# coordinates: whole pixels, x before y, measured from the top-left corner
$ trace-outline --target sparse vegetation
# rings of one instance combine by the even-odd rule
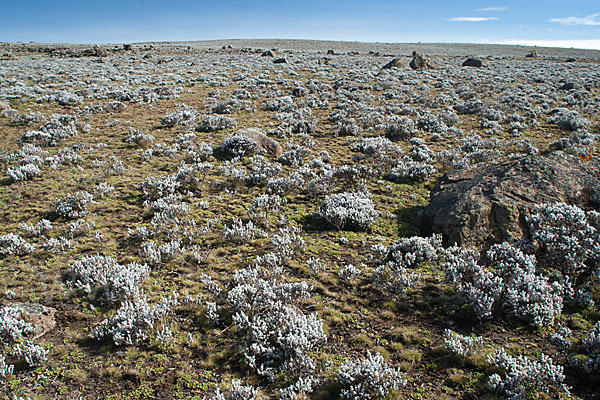
[[[195,44],[134,44],[135,52],[119,48],[87,53],[77,46],[8,45],[14,57],[0,60],[0,169],[0,298],[0,397],[31,398],[363,399],[420,398],[544,398],[548,396],[598,397],[590,388],[600,374],[600,246],[599,192],[586,187],[579,198],[533,205],[519,222],[527,234],[509,239],[481,238],[481,248],[454,244],[425,224],[422,211],[432,190],[446,171],[477,174],[480,169],[526,157],[569,153],[597,181],[600,161],[596,147],[600,124],[600,75],[595,54],[566,65],[558,52],[527,60],[523,48],[484,46],[476,49],[490,54],[483,68],[463,68],[458,60],[465,48],[440,45],[431,50],[435,68],[421,71],[408,70],[410,48],[381,44],[345,44],[349,51],[318,52],[319,43],[286,42],[286,64],[276,64],[256,48],[215,50]],[[55,314],[28,316],[17,306],[32,303],[54,308]],[[399,52],[397,66],[381,70],[383,60],[368,51]],[[511,210],[494,205],[494,223],[513,216]],[[238,130],[255,127],[253,139]],[[464,226],[479,222],[464,215]]]

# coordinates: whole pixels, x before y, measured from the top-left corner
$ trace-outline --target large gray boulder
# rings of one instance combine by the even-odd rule
[[[597,175],[600,170],[600,159],[594,158],[586,161],[563,152],[557,151],[544,156],[526,156],[486,167],[452,171],[444,175],[437,183],[430,196],[430,202],[424,212],[423,229],[429,233],[442,233],[446,245],[457,243],[469,248],[484,249],[492,244],[512,239],[519,239],[529,234],[526,221],[536,204],[562,202],[586,209],[600,209],[600,182]]]
[[[481,67],[483,66],[483,62],[479,59],[475,58],[468,58],[463,62],[462,66],[475,67]]]

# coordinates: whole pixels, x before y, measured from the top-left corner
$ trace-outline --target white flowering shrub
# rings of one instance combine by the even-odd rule
[[[273,236],[272,240],[273,252],[282,263],[292,259],[296,252],[303,249],[305,245],[305,242],[301,235],[302,231],[301,227],[293,225],[290,225],[279,229],[277,234]]]
[[[221,115],[209,115],[204,118],[196,128],[197,132],[212,132],[225,129],[237,128],[237,123],[234,118],[228,117]]]
[[[514,357],[507,354],[505,350],[502,348],[497,350],[491,355],[488,356],[488,361],[493,365],[501,370],[504,377],[499,374],[494,374],[489,377],[488,386],[490,390],[501,395],[505,396],[505,398],[518,400],[527,398],[527,396],[533,396],[537,392],[542,391],[546,393],[558,394],[563,393],[569,394],[569,388],[563,383],[565,378],[562,365],[555,365],[550,357],[542,353],[538,361],[533,361],[524,356]]]
[[[279,212],[281,207],[282,201],[280,196],[276,194],[275,195],[263,194],[254,198],[252,204],[248,210],[248,215],[252,218],[257,219],[261,221],[266,221],[268,216]]]
[[[50,120],[42,126],[36,131],[30,130],[25,133],[23,133],[20,139],[20,143],[33,143],[42,146],[56,146],[59,142],[77,134],[76,122],[76,117],[69,114],[53,114]]]
[[[574,280],[581,276],[585,278],[589,276],[593,269],[600,266],[600,261],[597,256],[600,252],[600,213],[593,211],[585,211],[576,206],[568,205],[564,203],[544,204],[537,205],[528,221],[533,240],[539,244],[540,248],[536,255],[540,261],[557,270]]]
[[[184,106],[176,111],[166,114],[161,120],[161,124],[164,126],[171,127],[176,125],[187,126],[195,124],[199,116],[198,112],[193,108],[188,106]]]
[[[304,282],[287,283],[279,281],[281,271],[275,270],[269,266],[263,266],[264,261],[257,261],[257,266],[235,271],[233,278],[233,286],[226,290],[219,289],[213,280],[207,277],[203,279],[208,289],[214,295],[219,310],[227,311],[228,315],[233,315],[232,320],[242,340],[243,355],[248,367],[272,381],[281,373],[287,373],[291,377],[307,376],[313,373],[316,366],[310,355],[326,339],[321,321],[316,314],[305,314],[298,307],[298,303],[309,297],[311,288]]]
[[[29,254],[33,252],[33,246],[24,239],[19,236],[12,233],[9,233],[4,235],[0,236],[0,257],[14,256],[20,256]]]
[[[304,187],[305,181],[302,175],[297,172],[295,172],[285,177],[268,179],[266,186],[268,192],[276,195],[283,196],[287,194],[301,192]]]
[[[501,310],[508,315],[525,320],[538,327],[552,325],[556,316],[562,312],[564,298],[571,293],[572,289],[568,281],[561,283],[557,281],[551,282],[548,277],[539,274],[536,270],[536,261],[534,256],[524,254],[521,250],[506,243],[492,246],[487,255],[489,266],[479,264],[479,256],[473,251],[465,250],[455,246],[446,250],[446,262],[443,267],[446,277],[473,307],[476,316],[480,319],[490,319],[494,313]]]
[[[183,253],[184,249],[181,245],[181,239],[172,240],[159,246],[155,241],[150,241],[143,244],[140,248],[139,253],[141,257],[148,259],[151,265],[156,266],[172,261]]]
[[[354,361],[349,361],[342,365],[336,373],[336,380],[342,385],[341,398],[357,400],[382,399],[386,397],[392,390],[396,390],[405,385],[406,381],[399,369],[392,368],[379,353],[373,354],[367,350],[367,354],[365,359]]]
[[[417,132],[416,125],[413,120],[406,116],[388,116],[382,126],[382,127],[385,132],[386,137],[393,141],[403,140],[407,140],[413,137]]]
[[[156,200],[163,197],[174,194],[180,186],[180,182],[176,178],[175,176],[163,176],[165,175],[157,177],[147,177],[141,185],[140,188],[146,200]]]
[[[35,367],[47,360],[48,351],[28,340],[23,340],[29,335],[34,332],[34,327],[22,318],[21,311],[18,307],[10,306],[5,306],[0,311],[0,376],[5,376],[14,373],[14,365],[7,361],[6,355],[10,354],[10,358],[15,361],[22,360],[30,367]]]
[[[135,345],[147,339],[152,331],[157,325],[162,320],[170,313],[172,308],[178,304],[178,297],[175,293],[167,298],[162,298],[160,302],[153,307],[148,304],[146,298],[142,296],[132,299],[123,300],[120,307],[114,316],[104,320],[92,330],[91,337],[98,340],[102,340],[105,338],[110,338],[116,346],[127,345]]]
[[[333,132],[334,136],[346,136],[350,135],[355,136],[360,134],[362,130],[354,118],[350,118],[337,121],[334,127]]]
[[[407,157],[404,158],[398,161],[386,176],[387,179],[393,182],[401,183],[426,181],[434,174],[437,172],[436,168],[427,162],[415,161]]]
[[[270,179],[280,174],[282,170],[281,166],[278,164],[268,162],[265,157],[258,155],[252,157],[252,165],[250,170],[247,176],[247,183],[252,186],[261,185],[265,183]]]
[[[232,241],[236,243],[243,243],[256,238],[257,237],[265,237],[268,235],[263,231],[255,226],[253,222],[249,220],[245,225],[240,219],[236,218],[233,222],[231,226],[225,225],[222,232],[225,239]]]
[[[346,265],[339,269],[338,272],[338,276],[343,282],[348,283],[357,279],[362,273],[362,269],[358,268],[351,264],[346,264]]]
[[[483,337],[479,336],[464,336],[447,328],[444,332],[443,343],[447,350],[453,354],[464,357],[477,353],[483,347]]]
[[[71,248],[71,242],[67,239],[63,237],[57,238],[49,238],[44,242],[42,246],[44,250],[49,252],[53,254],[60,254]]]
[[[259,374],[273,381],[278,372],[290,373],[295,375],[309,373],[315,369],[314,361],[310,357],[310,353],[315,350],[316,346],[325,341],[322,323],[316,314],[305,314],[293,307],[275,301],[268,309],[251,313],[251,317],[246,313],[239,312],[234,315],[234,321],[238,330],[245,339],[244,356],[249,367],[255,370]]]
[[[569,131],[574,131],[578,129],[584,129],[588,127],[590,122],[587,119],[580,117],[577,111],[566,108],[558,108],[551,110],[550,115],[547,119],[547,122],[557,125],[562,129]]]
[[[17,307],[11,306],[4,306],[0,311],[0,343],[6,346],[15,343],[17,340],[22,338],[33,332],[34,328],[30,323],[24,321],[21,317],[21,312]]]
[[[30,180],[34,177],[41,175],[41,171],[37,165],[33,164],[27,164],[12,168],[8,168],[7,171],[9,178],[14,182],[20,182]]]
[[[373,258],[376,262],[376,266],[371,276],[374,286],[383,291],[404,295],[408,288],[412,287],[419,278],[417,274],[408,271],[407,269],[417,268],[421,263],[428,262],[433,263],[437,262],[444,253],[441,235],[434,235],[430,238],[425,238],[416,236],[409,238],[402,239],[393,243],[389,248],[381,244],[372,247],[373,254]]]
[[[560,327],[557,331],[550,336],[549,340],[552,345],[561,353],[568,353],[572,346],[572,343],[570,339],[572,332],[568,327]]]
[[[369,193],[365,191],[363,192],[345,192],[326,196],[320,207],[319,216],[339,230],[346,229],[366,229],[375,221],[379,214],[375,209]]]
[[[55,213],[63,218],[72,219],[80,218],[86,216],[88,213],[87,205],[93,201],[93,195],[85,191],[79,191],[74,194],[67,195],[67,199],[55,201]]]
[[[7,363],[6,360],[5,356],[2,354],[0,354],[0,376],[5,377],[8,375],[12,374],[14,370],[14,365]]]
[[[146,147],[151,146],[153,142],[154,144],[155,138],[152,134],[145,134],[136,130],[132,130],[123,140],[125,143],[136,144],[142,147]]]
[[[21,223],[20,226],[21,231],[28,237],[38,237],[43,236],[51,231],[52,231],[53,227],[50,221],[45,219],[41,219],[35,226],[30,224],[25,223]]]
[[[257,399],[258,389],[250,385],[242,385],[241,381],[236,379],[232,379],[231,384],[227,390],[223,393],[217,386],[214,393],[210,398],[210,400],[252,400]]]
[[[226,154],[231,157],[240,157],[254,153],[257,149],[257,142],[247,136],[239,134],[234,134],[227,137],[223,142],[221,146],[221,150]]]
[[[25,341],[24,343],[20,343],[15,345],[13,349],[13,356],[24,359],[29,367],[35,367],[40,366],[43,362],[47,360],[47,356],[49,351],[38,345],[37,345],[30,341]]]
[[[583,365],[586,371],[600,372],[600,321],[597,321],[592,329],[586,337],[581,340],[581,346],[585,352],[586,359]]]
[[[78,260],[70,266],[69,272],[72,276],[70,285],[75,289],[101,300],[106,303],[111,304],[123,299],[136,297],[139,293],[139,283],[148,277],[150,269],[146,264],[141,265],[136,263],[131,263],[126,266],[117,263],[115,258],[98,255],[86,256]]]

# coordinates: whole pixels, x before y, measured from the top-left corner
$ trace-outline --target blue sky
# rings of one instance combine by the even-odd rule
[[[411,1],[355,0],[333,1],[318,0],[290,1],[279,0],[239,1],[144,0],[120,1],[2,0],[0,7],[0,41],[92,43],[113,43],[244,38],[289,38],[379,42],[460,42],[483,43],[517,43],[600,49],[600,1],[526,1]]]

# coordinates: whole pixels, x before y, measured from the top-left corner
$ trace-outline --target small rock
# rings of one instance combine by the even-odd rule
[[[575,89],[579,87],[579,85],[573,82],[567,82],[558,89],[567,91]]]
[[[33,339],[41,336],[53,329],[56,325],[55,317],[56,309],[44,306],[38,303],[20,303],[13,306],[19,310],[22,320],[30,324],[35,328],[32,334],[31,333]]]
[[[260,129],[256,128],[245,128],[237,131],[237,134],[246,136],[254,140],[257,144],[257,148],[260,152],[261,149],[265,151],[269,156],[275,158],[280,156],[283,152],[282,147],[279,142],[273,139],[266,136],[264,132]]]
[[[577,59],[573,57],[570,57],[566,59],[566,62],[576,62],[577,60]]]
[[[262,57],[274,57],[275,55],[273,51],[269,50],[266,51],[261,54]]]
[[[0,101],[0,110],[6,110],[11,108],[11,106],[9,102],[7,101]]]
[[[380,71],[377,75],[378,76],[385,70],[390,69],[393,67],[399,67],[401,66],[400,61],[396,58],[393,59],[382,67]]]
[[[483,66],[483,62],[479,59],[473,58],[469,58],[463,62],[462,66],[475,67],[481,67]]]
[[[274,64],[287,64],[288,62],[286,58],[285,57],[281,57],[274,60],[273,61]]]
[[[433,64],[432,64],[421,55],[419,54],[415,51],[414,50],[412,54],[413,58],[409,64],[410,68],[414,70],[418,70],[420,71],[432,69],[434,68]]]
[[[327,51],[327,55],[335,55],[335,54],[334,50],[330,49],[328,50]]]
[[[525,57],[530,58],[538,58],[540,55],[538,51],[536,50],[532,50],[532,51],[525,56]]]

